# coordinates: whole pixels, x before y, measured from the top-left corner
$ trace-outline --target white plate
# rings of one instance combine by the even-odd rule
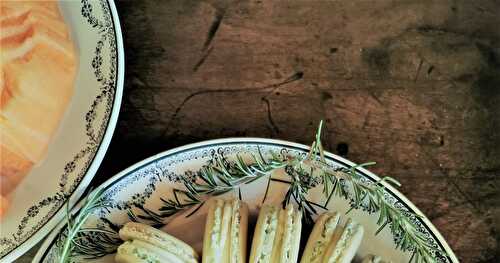
[[[24,253],[50,232],[64,216],[64,205],[70,196],[71,205],[76,202],[89,184],[102,160],[112,137],[120,108],[124,74],[124,58],[121,31],[116,10],[112,0],[92,0],[72,1],[60,1],[60,8],[64,17],[70,28],[79,58],[79,67],[75,84],[74,94],[57,133],[49,147],[46,159],[31,171],[13,193],[11,208],[0,224],[0,262],[10,262]]]
[[[190,176],[208,162],[222,156],[231,161],[238,155],[248,158],[260,150],[266,156],[271,150],[279,154],[296,156],[305,154],[309,147],[285,141],[253,138],[236,138],[215,140],[189,145],[164,152],[136,164],[115,176],[103,184],[105,198],[113,203],[113,208],[99,209],[89,218],[87,226],[95,226],[109,229],[110,224],[116,228],[130,220],[126,210],[130,208],[137,215],[145,215],[145,209],[158,215],[156,222],[144,219],[140,220],[151,224],[161,221],[178,237],[186,241],[199,250],[203,226],[203,208],[198,210],[189,218],[161,215],[165,203],[160,199],[173,200],[173,188],[182,189],[183,185],[178,182],[178,178]],[[408,262],[412,254],[396,249],[394,241],[399,238],[393,235],[388,226],[377,235],[374,234],[377,228],[377,213],[369,213],[363,209],[355,209],[343,217],[351,217],[365,226],[365,236],[357,256],[362,256],[369,253],[377,254],[393,262]],[[413,214],[408,214],[409,218],[415,222],[419,231],[424,235],[433,246],[439,247],[448,254],[437,262],[459,262],[441,235],[426,217],[418,218]],[[62,242],[60,238],[65,225],[61,223],[46,240],[36,255],[34,262],[56,262],[57,254]],[[264,196],[268,179],[262,178],[241,187],[241,198],[248,203],[254,216]],[[400,210],[413,212],[420,215],[420,211],[400,193],[388,185],[383,196]],[[271,182],[265,202],[281,202],[288,186],[277,182]],[[339,197],[333,197],[327,208],[344,214],[351,206],[349,202]],[[354,163],[327,152],[327,162],[334,167],[352,167]],[[325,200],[320,188],[312,188],[308,199],[323,205]],[[378,181],[379,177],[360,167],[357,171],[368,184]],[[94,252],[99,251],[99,247],[116,246],[117,242],[102,242],[102,239],[92,239],[90,244],[95,246]],[[95,260],[95,262],[113,262],[113,255],[108,255]],[[238,190],[227,194],[239,196]],[[188,209],[196,210],[194,206]]]

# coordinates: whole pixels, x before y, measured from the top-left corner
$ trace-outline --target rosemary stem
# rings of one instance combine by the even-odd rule
[[[67,262],[69,259],[70,253],[70,249],[69,249],[72,244],[71,242],[75,237],[78,232],[85,222],[86,220],[90,215],[90,213],[87,213],[82,219],[78,221],[78,222],[73,228],[68,230],[68,237],[67,235],[66,240],[61,257],[60,262],[63,263]]]

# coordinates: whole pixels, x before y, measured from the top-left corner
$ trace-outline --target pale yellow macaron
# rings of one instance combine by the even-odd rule
[[[203,253],[202,262],[207,263],[241,263],[246,262],[248,215],[248,207],[246,203],[238,200],[233,200],[211,199],[208,204],[209,205],[205,229],[203,247]]]
[[[323,214],[319,217],[315,224],[312,232],[309,238],[300,263],[350,263],[354,257],[356,252],[360,245],[362,240],[364,230],[361,225],[349,219],[347,221],[343,228],[340,224],[340,217],[338,213],[332,212]]]
[[[191,247],[182,241],[164,232],[145,224],[129,222],[119,231],[120,238],[126,242],[119,246],[115,258],[115,262],[122,263],[151,262],[166,262],[193,263],[198,262],[198,255]]]
[[[269,262],[290,263],[297,262],[301,235],[302,221],[302,213],[289,204],[284,210],[278,206],[268,205],[264,205],[259,213],[252,243],[252,246],[249,263],[265,263]]]

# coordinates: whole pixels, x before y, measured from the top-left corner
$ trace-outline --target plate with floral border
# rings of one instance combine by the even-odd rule
[[[310,151],[311,147],[286,141],[256,138],[228,138],[196,143],[166,151],[144,160],[119,173],[97,188],[100,197],[107,205],[90,211],[83,228],[100,230],[96,232],[82,232],[78,240],[80,249],[73,251],[72,262],[112,262],[117,246],[122,243],[117,233],[126,222],[136,221],[157,227],[185,241],[201,252],[204,221],[206,214],[205,202],[213,195],[218,195],[222,198],[239,198],[249,204],[250,221],[254,222],[259,208],[265,203],[283,204],[286,200],[303,210],[304,227],[302,238],[306,239],[309,227],[317,216],[326,211],[338,211],[343,219],[351,218],[364,226],[365,234],[356,255],[356,261],[368,254],[374,254],[393,262],[425,262],[414,253],[423,246],[434,262],[459,262],[440,233],[425,216],[414,205],[392,186],[396,181],[380,178],[363,167],[331,153],[320,151]],[[36,256],[34,262],[58,262],[68,229],[63,221],[45,241]],[[369,204],[369,198],[362,198],[359,203],[354,192],[355,183],[371,189],[369,196],[379,196],[378,207]],[[306,170],[302,165],[314,165],[319,161],[322,165],[319,174],[314,172],[307,177],[300,174]],[[392,220],[386,223],[387,215],[382,215],[380,207],[391,210],[391,219],[398,218],[399,223]],[[402,245],[410,237],[418,236],[421,242]],[[323,179],[321,171],[326,171],[336,179]],[[293,190],[295,184],[306,190],[299,194]],[[319,142],[311,148],[318,149]],[[403,223],[406,230],[402,232],[401,227]],[[249,234],[253,232],[250,222]],[[325,190],[325,182],[330,186]]]
[[[58,1],[59,8],[69,29],[78,57],[78,64],[73,95],[57,131],[50,144],[45,159],[31,170],[11,195],[10,207],[0,224],[0,262],[11,262],[35,245],[59,223],[65,214],[65,204],[69,201],[71,206],[79,200],[93,177],[103,158],[111,139],[117,119],[121,102],[124,74],[124,53],[120,26],[116,9],[113,0],[92,0],[70,1]]]

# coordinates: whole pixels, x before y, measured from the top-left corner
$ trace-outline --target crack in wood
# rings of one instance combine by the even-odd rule
[[[228,93],[249,92],[253,92],[257,91],[270,90],[263,98],[267,98],[267,96],[277,89],[282,86],[302,79],[304,74],[300,70],[284,80],[277,83],[272,84],[261,87],[253,88],[226,89],[221,89],[203,90],[194,92],[185,97],[181,104],[177,107],[169,120],[164,132],[163,131],[162,136],[167,132],[172,123],[177,117],[183,108],[189,101],[195,97],[206,94],[219,93]]]
[[[202,51],[203,51],[202,57],[200,58],[193,68],[193,71],[196,72],[205,61],[206,59],[211,53],[214,47],[211,44],[219,28],[226,11],[226,8],[217,8],[216,11],[214,20],[210,26],[209,30],[208,30],[206,39],[204,43]]]
[[[465,199],[466,203],[468,203],[473,207],[476,212],[480,213],[481,211],[479,207],[477,206],[476,202],[465,193],[458,185],[454,180],[448,180],[463,198]]]
[[[208,56],[209,56],[213,49],[213,47],[210,47],[207,51],[206,50],[200,59],[195,65],[193,68],[193,71],[196,72],[205,61]]]
[[[211,25],[207,34],[207,37],[203,46],[203,50],[206,51],[209,47],[217,32],[219,28],[223,18],[225,14],[226,9],[225,8],[223,9],[216,9],[215,18]]]
[[[263,97],[266,98],[273,93],[276,92],[277,89],[286,84],[302,79],[304,74],[302,71],[299,71],[287,78],[283,81],[277,85],[276,85]]]
[[[419,65],[418,65],[416,73],[414,78],[414,82],[417,82],[418,77],[423,63],[424,62],[423,59],[420,59]]]
[[[268,122],[270,129],[274,134],[275,135],[279,133],[280,131],[278,127],[275,123],[272,117],[271,108],[270,102],[269,101],[266,97],[262,97],[261,100],[265,102],[267,109],[267,116]]]
[[[430,75],[434,69],[434,66],[432,65],[431,64],[427,71],[427,75]]]
[[[380,99],[379,100],[378,96],[376,96],[373,92],[369,92],[369,94],[378,104],[382,106],[384,105]]]

